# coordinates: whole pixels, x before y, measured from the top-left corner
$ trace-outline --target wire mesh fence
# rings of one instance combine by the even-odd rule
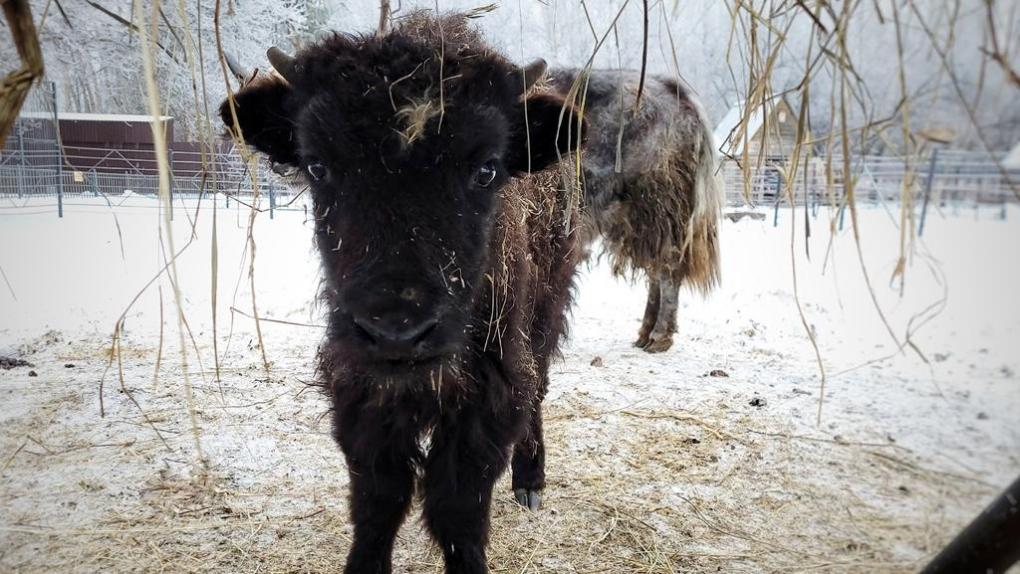
[[[907,158],[896,156],[857,156],[850,158],[848,178],[843,157],[810,157],[800,162],[797,169],[792,172],[782,161],[748,169],[743,168],[735,161],[723,161],[722,172],[729,204],[760,206],[793,200],[795,204],[826,205],[840,206],[845,203],[848,180],[852,183],[856,200],[869,203],[882,203],[902,200],[906,192],[913,201],[934,201],[941,204],[954,203],[999,204],[1017,201],[1020,188],[1020,169],[1004,166],[1005,154],[942,150],[936,149],[924,155]]]
[[[60,157],[55,100],[55,84],[42,82],[30,91],[0,153],[0,194],[21,196],[32,193],[58,194]]]
[[[64,197],[158,196],[160,192],[160,170],[150,125],[154,119],[149,116],[78,113],[60,113],[55,104],[56,85],[45,82],[32,90],[0,154],[0,198],[56,198],[61,216]],[[173,199],[218,195],[234,197],[243,202],[251,201],[257,193],[267,197],[270,211],[277,207],[277,195],[282,208],[298,190],[262,162],[246,162],[232,144],[224,142],[204,146],[197,143],[172,141],[172,129],[165,130],[168,148],[169,191]],[[155,119],[172,128],[172,118],[160,117]]]
[[[1004,165],[1004,155],[935,149],[925,155],[909,158],[890,156],[857,156],[850,158],[848,175],[841,157],[808,156],[792,171],[784,158],[773,158],[754,167],[742,167],[737,161],[725,160],[720,167],[729,206],[775,206],[792,201],[796,204],[845,206],[848,181],[852,181],[857,201],[875,203],[896,202],[908,194],[916,201],[945,203],[1006,204],[1020,197],[1020,170]],[[55,103],[55,84],[43,83],[32,91],[0,155],[0,198],[55,197],[60,208],[65,197],[157,196],[160,190],[159,167],[151,140],[150,117],[100,114],[61,114]],[[212,146],[170,141],[167,160],[170,170],[170,195],[175,199],[217,194],[249,202],[257,193],[268,198],[269,211],[286,206],[299,189],[261,162],[246,162],[232,145],[225,142]],[[149,141],[124,127],[148,134]],[[67,133],[80,134],[72,142]]]

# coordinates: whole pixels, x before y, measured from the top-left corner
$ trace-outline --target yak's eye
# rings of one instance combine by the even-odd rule
[[[489,160],[480,166],[476,172],[474,178],[474,183],[476,186],[484,188],[489,186],[495,179],[497,174],[496,164],[494,160]]]
[[[309,174],[313,180],[318,181],[325,177],[327,172],[326,168],[323,164],[318,162],[314,162],[307,165],[307,170]]]

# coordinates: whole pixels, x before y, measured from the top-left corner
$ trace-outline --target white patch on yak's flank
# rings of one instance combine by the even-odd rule
[[[722,215],[725,198],[724,185],[721,174],[716,168],[718,162],[716,143],[704,108],[699,99],[694,96],[692,91],[688,90],[688,99],[695,109],[701,128],[701,140],[698,150],[699,156],[695,173],[694,192],[694,208],[691,215],[685,240],[685,252],[690,254],[701,263],[695,267],[705,270],[695,282],[695,288],[705,294],[721,282],[721,271],[718,241],[716,239],[718,222]]]
[[[724,200],[721,182],[716,174],[715,146],[703,108],[689,87],[654,82],[646,84],[640,109],[621,115],[621,110],[632,109],[638,83],[633,73],[603,71],[589,76],[590,88],[597,97],[589,97],[585,104],[585,114],[590,128],[584,157],[586,216],[595,227],[589,234],[603,234],[605,251],[612,257],[614,272],[624,274],[639,270],[662,277],[667,275],[675,282],[706,295],[720,282],[718,223]],[[617,202],[621,191],[628,200]]]

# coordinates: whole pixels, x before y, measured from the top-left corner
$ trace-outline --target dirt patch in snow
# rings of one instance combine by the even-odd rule
[[[7,370],[23,367],[33,367],[33,364],[21,358],[4,356],[0,356],[0,369]]]

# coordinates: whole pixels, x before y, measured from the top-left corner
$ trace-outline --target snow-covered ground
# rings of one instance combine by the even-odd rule
[[[534,515],[517,509],[505,487],[497,497],[490,560],[494,571],[533,572],[858,572],[913,572],[1020,472],[1020,303],[1020,210],[949,208],[932,211],[907,263],[903,293],[893,276],[899,251],[898,213],[874,206],[860,210],[861,251],[873,290],[867,289],[850,224],[832,237],[826,208],[810,219],[811,237],[805,246],[803,210],[755,220],[722,223],[723,286],[707,299],[684,292],[676,347],[660,356],[631,348],[644,304],[644,282],[616,280],[598,262],[582,272],[569,343],[555,366],[546,409],[549,485],[546,508]],[[171,246],[159,242],[160,213],[153,200],[135,197],[107,202],[74,198],[58,220],[51,204],[3,200],[0,217],[0,356],[21,357],[35,366],[0,371],[0,571],[319,571],[340,566],[348,542],[343,461],[328,435],[325,402],[308,384],[321,331],[313,297],[318,279],[310,225],[301,209],[260,214],[255,224],[254,288],[259,316],[289,323],[261,322],[269,371],[264,369],[253,328],[246,244],[248,211],[218,200],[213,243],[213,203],[177,205],[173,225],[176,271],[187,326],[184,370],[173,290],[165,276],[143,292],[127,311],[119,361],[110,362],[113,324],[164,263]],[[440,560],[413,518],[404,526],[397,550],[395,572],[438,572]],[[211,297],[213,251],[218,261],[217,349],[222,380],[216,381]],[[814,333],[827,381],[818,424],[821,378],[805,324]],[[194,464],[201,452],[208,470]]]

